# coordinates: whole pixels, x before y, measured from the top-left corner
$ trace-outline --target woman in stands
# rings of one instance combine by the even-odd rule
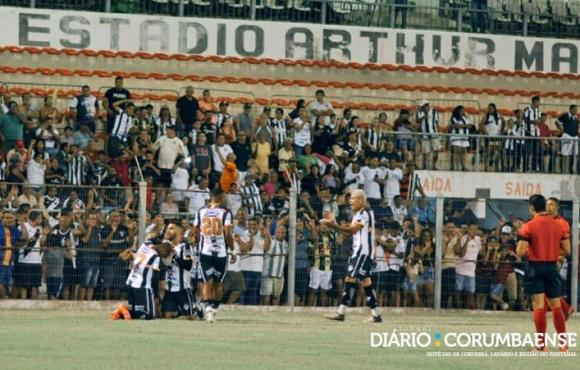
[[[487,113],[482,118],[480,122],[480,129],[483,135],[487,135],[492,137],[484,141],[484,151],[485,171],[499,171],[501,159],[500,154],[501,143],[500,139],[493,137],[502,135],[503,127],[503,119],[498,112],[496,106],[493,102],[488,105]]]
[[[451,148],[451,170],[467,171],[465,162],[467,150],[470,145],[468,135],[474,133],[476,127],[466,115],[463,106],[459,105],[453,110],[450,123],[452,136],[450,140]]]
[[[172,117],[168,106],[164,105],[161,109],[158,117],[156,118],[155,125],[156,139],[164,135],[168,126],[175,127],[176,125],[176,118]]]

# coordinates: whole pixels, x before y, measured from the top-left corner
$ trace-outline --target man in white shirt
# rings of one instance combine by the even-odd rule
[[[334,113],[332,105],[328,102],[324,101],[325,94],[323,90],[317,90],[315,95],[316,99],[308,105],[308,111],[311,116],[311,123],[313,127],[316,123],[317,119],[319,120],[322,126],[330,124],[330,116]]]
[[[400,195],[396,195],[393,200],[393,204],[390,207],[393,213],[393,220],[398,222],[401,226],[402,225],[404,220],[408,213],[407,207],[403,204],[403,200],[401,196]]]
[[[219,176],[217,178],[218,180],[224,170],[225,165],[227,161],[227,156],[232,153],[234,153],[230,145],[225,143],[225,135],[219,134],[217,137],[215,144],[211,145],[211,152],[213,165],[213,169],[215,176]]]
[[[364,177],[364,191],[367,195],[367,197],[372,206],[377,204],[382,201],[382,193],[381,188],[385,183],[385,176],[386,174],[384,170],[378,166],[379,162],[378,157],[373,157],[370,161],[368,166],[363,167],[361,171]]]
[[[185,208],[188,209],[189,214],[192,215],[196,214],[199,209],[207,205],[210,199],[210,192],[208,186],[208,180],[206,177],[202,177],[199,182],[199,185],[192,183],[186,194],[185,199]]]
[[[246,305],[258,305],[260,300],[259,294],[264,260],[264,254],[269,251],[271,239],[268,230],[263,227],[261,231],[256,219],[249,220],[249,236],[248,249],[244,251],[242,248],[241,267],[246,287],[246,291],[242,297],[242,303]]]
[[[475,309],[475,300],[474,300],[476,288],[475,274],[477,259],[482,247],[482,243],[481,239],[478,235],[478,229],[477,225],[470,225],[467,234],[463,235],[459,243],[455,246],[454,251],[461,258],[457,261],[456,268],[456,300],[458,308],[462,307],[462,293],[465,292],[467,296],[467,307],[471,309]]]
[[[171,185],[172,177],[172,169],[178,156],[186,157],[189,156],[188,149],[183,143],[181,139],[176,136],[176,129],[172,126],[167,126],[166,130],[166,134],[162,136],[153,144],[153,148],[155,151],[159,150],[158,159],[158,166],[161,173],[159,179],[159,184],[168,187]]]
[[[376,253],[375,258],[377,262],[377,266],[379,266],[379,256],[381,255],[384,261],[381,267],[382,272],[379,277],[379,296],[385,306],[389,304],[396,307],[400,306],[400,299],[399,288],[403,277],[401,272],[401,268],[405,256],[406,248],[406,242],[400,234],[401,228],[399,224],[395,222],[390,222],[385,225],[385,231],[381,237],[377,240]]]
[[[184,190],[188,190],[189,180],[189,172],[185,169],[184,158],[182,158],[180,162],[175,166],[172,174],[172,178],[171,189],[178,190],[173,192],[174,201],[179,202],[183,201],[185,195]]]
[[[346,187],[346,191],[350,193],[354,190],[363,188],[365,179],[363,174],[361,170],[360,163],[356,161],[350,164],[344,171],[344,183]]]
[[[16,274],[16,285],[19,290],[19,299],[37,299],[41,284],[42,264],[43,251],[47,235],[50,231],[50,228],[43,230],[41,225],[42,221],[42,216],[40,212],[36,211],[31,211],[28,217],[28,221],[19,227],[20,231],[26,239],[25,247],[20,250],[18,258],[18,274]]]
[[[386,180],[384,188],[385,200],[390,207],[393,203],[394,197],[400,194],[400,183],[403,178],[403,174],[401,169],[399,165],[395,160],[391,160],[389,164],[389,168],[386,169]]]
[[[296,154],[296,158],[299,158],[304,152],[304,146],[312,144],[312,134],[311,125],[308,112],[303,106],[299,111],[299,118],[294,119],[293,123],[294,139],[294,146]]]

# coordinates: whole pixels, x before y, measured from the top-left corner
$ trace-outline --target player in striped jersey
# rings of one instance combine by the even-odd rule
[[[329,213],[329,218],[323,219],[319,222],[334,230],[353,236],[353,252],[349,260],[348,274],[345,280],[345,287],[336,316],[330,317],[331,320],[344,321],[345,319],[346,308],[349,307],[357,291],[357,280],[360,281],[365,291],[367,305],[371,309],[372,317],[370,321],[377,323],[383,321],[378,305],[376,293],[373,287],[371,276],[371,270],[373,263],[375,247],[375,236],[374,215],[371,209],[367,207],[367,197],[364,191],[359,189],[352,192],[350,200],[353,216],[351,224],[343,226],[337,224],[334,218],[334,215]]]
[[[191,273],[193,265],[193,254],[190,246],[184,238],[182,228],[178,225],[171,223],[166,227],[164,238],[172,244],[173,250],[171,261],[168,265],[165,272],[166,292],[164,296],[162,310],[164,318],[169,319],[183,316],[190,320],[194,320],[194,304],[192,299],[191,282]]]
[[[161,260],[172,256],[173,246],[170,242],[164,242],[160,244],[155,244],[150,240],[146,240],[139,248],[135,254],[128,249],[120,254],[122,260],[132,260],[132,267],[126,282],[130,315],[131,319],[140,319],[151,320],[155,318],[155,306],[152,283],[155,280],[153,275],[158,273]]]
[[[199,210],[195,216],[194,225],[194,234],[195,240],[199,243],[200,253],[199,259],[203,284],[202,294],[205,305],[205,312],[206,320],[211,323],[215,321],[215,316],[223,294],[223,282],[225,277],[228,258],[228,249],[233,249],[234,247],[232,215],[230,211],[222,207],[224,200],[224,194],[222,190],[218,188],[212,191],[210,205]],[[230,262],[234,264],[236,257],[232,253]]]

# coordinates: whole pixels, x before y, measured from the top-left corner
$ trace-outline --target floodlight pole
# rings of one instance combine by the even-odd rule
[[[434,310],[441,310],[442,275],[442,261],[443,239],[443,235],[442,231],[443,229],[444,207],[444,199],[441,197],[437,197],[436,202],[436,218],[435,263],[435,269],[434,273],[435,277],[434,286]]]
[[[580,217],[580,199],[574,199],[572,207],[572,250],[571,283],[571,295],[570,297],[572,305],[577,312],[578,309],[578,267],[579,249]]]
[[[295,286],[296,272],[295,274],[296,251],[296,229],[297,207],[297,192],[296,179],[291,177],[291,183],[289,206],[289,215],[288,232],[289,236],[288,261],[288,271],[287,278],[288,276],[287,295],[287,304],[293,310],[294,306]]]

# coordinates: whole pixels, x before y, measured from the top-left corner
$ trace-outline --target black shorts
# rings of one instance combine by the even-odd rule
[[[348,277],[352,277],[361,280],[371,277],[372,259],[370,256],[361,254],[356,257],[350,257],[347,269]]]
[[[78,268],[74,268],[72,262],[72,260],[66,259],[64,261],[64,265],[63,276],[64,274],[63,282],[63,286],[72,286],[80,284],[80,280],[78,272]]]
[[[167,188],[171,187],[172,179],[172,171],[169,169],[160,169],[160,174],[158,178],[157,179],[158,184],[162,185]]]
[[[200,260],[201,274],[203,282],[206,282],[211,279],[216,282],[223,283],[226,273],[227,264],[228,258],[227,256],[223,257],[204,255],[206,254],[200,254]]]
[[[455,268],[445,268],[447,269],[442,269],[442,295],[445,297],[454,294],[455,290],[456,278],[456,273]]]
[[[127,290],[128,300],[128,304],[131,316],[132,319],[136,319],[151,320],[155,318],[155,304],[153,294],[153,290],[146,288],[134,288],[129,286]]]
[[[191,290],[187,289],[176,292],[172,292],[166,291],[164,297],[162,307],[162,312],[176,312],[180,316],[193,316],[193,303]]]
[[[562,282],[557,264],[554,262],[537,262],[529,261],[525,277],[525,291],[530,295],[545,293],[547,298],[557,298],[561,296],[561,288]]]
[[[63,287],[63,278],[57,277],[48,277],[47,280],[47,293],[49,297],[52,297],[61,298]]]
[[[41,275],[42,269],[41,264],[23,263],[18,263],[18,267],[16,277],[16,285],[20,288],[37,288],[41,286]]]
[[[390,270],[386,272],[386,292],[395,292],[398,290],[401,283],[401,275],[400,271]]]

